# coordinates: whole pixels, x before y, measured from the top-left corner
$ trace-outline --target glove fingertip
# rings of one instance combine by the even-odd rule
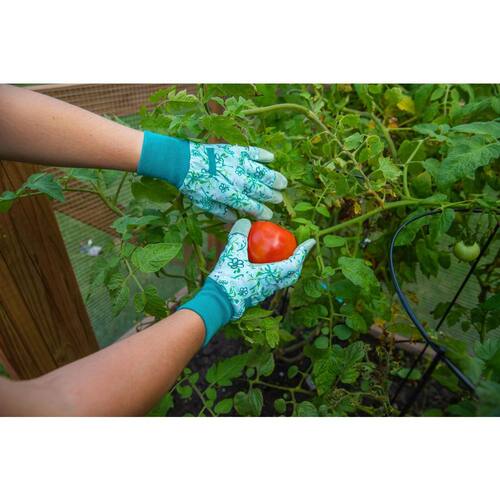
[[[274,154],[271,152],[261,148],[256,148],[256,156],[255,160],[267,163],[274,161]]]
[[[234,224],[230,232],[230,234],[241,234],[247,237],[251,227],[251,221],[245,218],[241,219],[237,220]]]
[[[259,219],[264,220],[271,220],[273,216],[273,213],[271,209],[264,205],[263,207],[264,207],[260,215],[259,214]]]
[[[288,184],[288,182],[287,178],[280,173],[279,172],[275,172],[276,176],[273,184],[273,188],[280,190],[282,190],[286,188]]]

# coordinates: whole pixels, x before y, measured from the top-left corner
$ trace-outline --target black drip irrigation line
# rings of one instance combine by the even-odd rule
[[[397,277],[394,264],[394,250],[397,237],[407,226],[419,219],[441,213],[443,209],[434,209],[418,215],[406,221],[398,227],[392,238],[389,251],[389,270],[396,293],[403,307],[411,320],[424,339],[425,345],[413,363],[391,399],[391,404],[394,404],[403,388],[407,383],[412,372],[421,360],[429,346],[435,353],[432,362],[424,373],[413,393],[401,411],[401,416],[406,415],[429,380],[440,361],[449,368],[466,389],[475,394],[475,386],[470,380],[446,355],[445,349],[433,341],[413,311],[406,296],[401,289]],[[452,300],[436,326],[436,331],[440,328],[470,278],[474,272],[480,260],[497,233],[499,226],[498,222],[481,249],[480,253],[473,263]],[[458,209],[454,211],[480,213],[485,213],[480,209]]]

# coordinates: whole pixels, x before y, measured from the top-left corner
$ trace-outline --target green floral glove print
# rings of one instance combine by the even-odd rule
[[[251,226],[250,220],[240,219],[234,225],[230,233],[228,242],[215,268],[209,277],[222,287],[229,298],[233,308],[233,320],[240,318],[247,308],[254,306],[273,294],[278,290],[292,285],[299,279],[303,263],[307,255],[315,243],[315,239],[309,239],[297,247],[293,255],[286,260],[268,264],[255,264],[250,262],[248,258],[248,236]]]
[[[273,154],[261,148],[236,146],[225,144],[200,144],[173,138],[145,131],[143,147],[138,167],[138,174],[164,179],[173,184],[199,208],[226,221],[233,221],[237,218],[233,209],[240,210],[258,219],[271,220],[273,213],[264,203],[281,203],[284,199],[279,191],[287,187],[287,180],[283,175],[261,164],[274,160]]]
[[[244,147],[221,144],[207,145],[190,143],[190,168],[182,185],[179,190],[191,199],[196,206],[227,221],[236,221],[236,216],[231,208],[243,211],[256,218],[267,220],[272,218],[273,212],[262,203],[281,203],[284,199],[279,191],[287,186],[287,179],[279,173],[268,168],[258,161],[265,162],[272,161],[274,157],[271,152],[255,147]]]

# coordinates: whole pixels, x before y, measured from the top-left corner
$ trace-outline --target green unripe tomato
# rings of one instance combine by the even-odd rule
[[[460,260],[466,262],[470,262],[476,260],[480,253],[480,248],[477,242],[475,242],[471,245],[467,245],[462,241],[455,243],[453,251],[455,256]]]

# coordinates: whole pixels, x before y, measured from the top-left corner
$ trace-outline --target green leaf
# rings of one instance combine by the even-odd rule
[[[279,328],[274,326],[272,327],[266,328],[265,333],[266,340],[268,344],[271,348],[275,348],[279,344],[280,338],[279,332]]]
[[[191,397],[192,396],[193,390],[191,386],[189,385],[177,385],[176,387],[176,391],[182,399],[187,399]]]
[[[270,316],[273,314],[273,311],[260,308],[261,307],[254,307],[247,310],[242,318],[242,320],[253,322]]]
[[[438,185],[445,186],[451,185],[458,180],[468,177],[473,178],[476,170],[480,167],[485,166],[494,160],[500,157],[500,143],[489,143],[484,136],[473,136],[468,138],[460,138],[454,139],[447,156],[442,162],[439,171],[437,180]]]
[[[344,246],[346,244],[346,240],[342,237],[334,235],[328,235],[324,237],[323,242],[326,247],[331,248],[335,248]]]
[[[233,400],[232,398],[228,398],[220,401],[216,404],[214,408],[214,412],[218,415],[222,415],[230,413],[233,407]]]
[[[330,213],[326,207],[322,205],[320,205],[316,207],[316,212],[318,212],[318,213],[326,218],[328,218],[330,217]]]
[[[161,220],[161,217],[154,215],[147,215],[139,217],[135,217],[126,215],[116,219],[111,226],[113,228],[119,233],[122,234],[126,233],[130,228],[140,227],[151,223],[156,221]]]
[[[263,404],[263,398],[262,391],[259,389],[253,388],[248,391],[248,401],[250,413],[253,416],[260,416],[262,410]]]
[[[445,208],[439,216],[434,216],[429,225],[430,229],[430,234],[432,241],[436,241],[442,238],[448,231],[451,227],[453,223],[455,216],[455,211],[450,208]]]
[[[193,242],[199,246],[203,245],[203,237],[199,222],[195,216],[185,218],[186,223],[186,227],[189,234]]]
[[[336,325],[333,329],[334,335],[340,339],[341,340],[347,340],[352,336],[353,330],[347,326],[345,325],[339,324],[341,325]]]
[[[255,96],[259,87],[252,84],[208,84],[206,91],[207,95],[213,96],[228,97],[228,96],[235,97],[250,97]],[[267,87],[267,84],[260,87]]]
[[[284,399],[280,398],[279,398],[274,401],[274,408],[278,414],[284,414],[286,411],[286,402]]]
[[[318,412],[316,408],[311,402],[307,401],[303,401],[297,405],[297,416],[302,417],[315,417],[319,416]]]
[[[208,387],[205,392],[205,394],[208,400],[215,400],[217,397],[217,392],[214,388],[210,387]]]
[[[320,284],[318,280],[314,278],[313,279],[309,279],[304,281],[303,284],[304,291],[307,296],[313,298],[317,298],[321,297],[322,293],[322,289]]]
[[[338,378],[342,383],[351,384],[355,382],[359,376],[359,364],[363,359],[365,355],[365,344],[360,341],[356,341],[345,348],[335,345],[330,348],[326,356],[322,357],[314,362],[313,367],[313,375],[319,396],[322,395],[330,389],[334,381]]]
[[[237,412],[240,416],[247,416],[251,414],[248,396],[245,392],[240,391],[235,394],[234,399],[234,407]]]
[[[490,297],[480,305],[481,309],[485,310],[486,311],[495,311],[500,310],[500,293],[496,293],[496,294]]]
[[[340,257],[338,260],[343,275],[350,281],[364,290],[368,291],[379,286],[377,279],[373,271],[366,263],[363,259],[348,257]]]
[[[198,99],[195,95],[188,94],[186,90],[182,90],[177,93],[174,87],[168,94],[164,106],[166,111],[170,114],[176,115],[180,115],[189,113],[193,113],[199,109],[200,103]]]
[[[98,181],[98,170],[94,169],[78,168],[71,168],[68,173],[69,176],[82,182],[97,183]]]
[[[37,173],[30,176],[27,181],[24,185],[22,189],[28,188],[35,191],[45,194],[51,198],[61,202],[64,201],[64,196],[63,191],[61,186],[54,178],[53,174],[41,173]]]
[[[358,132],[355,133],[347,137],[344,141],[345,148],[348,150],[352,150],[357,148],[362,142],[363,140],[363,136]]]
[[[480,342],[476,342],[474,346],[474,351],[477,356],[484,361],[488,361],[494,357],[500,350],[500,339],[489,338],[481,344]]]
[[[260,362],[256,365],[259,375],[264,376],[270,376],[274,370],[275,366],[274,357],[272,352],[269,352],[264,358],[260,360]]]
[[[379,169],[382,173],[383,176],[386,181],[394,181],[398,179],[402,175],[402,171],[399,167],[395,165],[391,159],[386,157],[379,158]]]
[[[356,312],[352,312],[346,319],[346,325],[355,331],[363,333],[367,331],[368,327],[365,320],[362,315]]]
[[[329,347],[329,341],[328,337],[324,336],[320,336],[316,338],[314,342],[314,345],[316,348],[321,350],[326,349]]]
[[[142,177],[131,184],[131,188],[132,194],[136,200],[143,201],[149,201],[155,203],[164,203],[171,202],[178,194],[178,190],[165,181],[142,176]]]
[[[118,289],[117,293],[113,294],[112,299],[112,312],[115,317],[124,309],[128,302],[130,297],[130,290],[128,286],[124,285]]]
[[[408,381],[409,380],[415,381],[420,379],[422,375],[419,369],[413,369],[410,374],[410,369],[405,367],[394,370],[392,374],[397,376],[400,378],[404,379],[408,377]],[[409,378],[408,376],[409,373]]]
[[[107,281],[107,288],[110,290],[115,290],[121,287],[127,277],[122,274],[123,273],[117,272],[111,275]]]
[[[154,285],[149,285],[144,288],[143,296],[144,302],[144,312],[147,314],[159,319],[163,318],[167,316],[167,310],[165,300],[159,296],[157,289]]]
[[[309,211],[314,209],[314,207],[311,203],[307,202],[299,202],[296,206],[295,204],[294,210],[297,212],[302,212]]]
[[[145,297],[142,291],[140,292],[135,294],[134,299],[134,306],[137,313],[140,313],[144,311],[145,303]]]
[[[177,256],[183,245],[179,243],[154,243],[146,246],[137,248],[132,255],[132,263],[141,271],[145,273],[157,272]]]
[[[248,142],[245,136],[237,126],[235,121],[231,118],[219,115],[210,115],[204,117],[201,121],[203,126],[208,130],[210,134],[217,138],[223,139],[229,143],[244,145]]]
[[[9,210],[13,203],[17,198],[16,194],[10,191],[4,191],[0,196],[0,213],[5,213]]]
[[[455,123],[464,121],[470,119],[471,117],[481,115],[491,110],[495,111],[496,107],[499,105],[500,99],[499,97],[489,97],[484,99],[468,103],[463,106],[456,108],[452,108],[451,113],[451,118]]]
[[[213,384],[217,384],[221,386],[230,386],[233,379],[241,375],[248,359],[248,354],[241,354],[223,360],[210,367],[205,377],[208,383]]]
[[[174,408],[174,401],[171,393],[166,393],[162,398],[156,406],[149,412],[147,416],[152,417],[162,417],[166,415],[170,409]]]
[[[425,198],[431,195],[433,191],[432,188],[432,178],[430,173],[426,171],[422,172],[412,179],[411,184],[412,191],[420,198]]]
[[[500,121],[492,121],[488,122],[475,122],[456,126],[451,129],[452,131],[471,134],[488,135],[496,139],[500,138]]]

